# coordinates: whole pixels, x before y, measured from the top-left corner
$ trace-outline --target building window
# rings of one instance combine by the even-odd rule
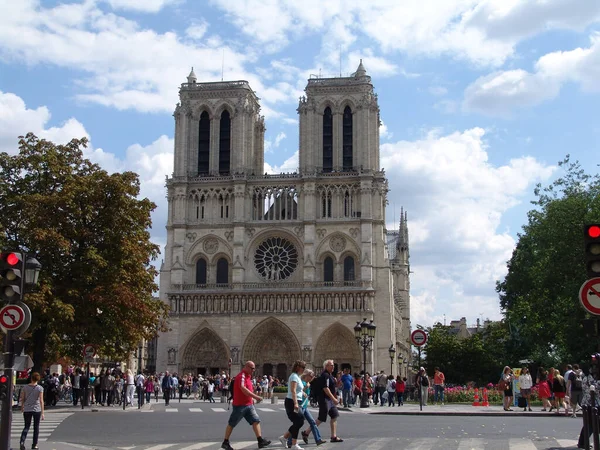
[[[355,262],[353,257],[351,256],[347,256],[344,260],[344,281],[354,281],[355,279]]]
[[[210,138],[210,121],[208,113],[205,111],[200,115],[199,130],[198,159],[198,174],[200,175],[209,173]]]
[[[270,237],[261,243],[255,251],[254,261],[256,269],[263,278],[269,281],[285,280],[294,272],[298,264],[299,258],[298,252],[293,244],[285,238],[277,237]]]
[[[206,260],[201,258],[196,263],[196,284],[200,284],[202,285],[207,283],[207,265]]]
[[[216,283],[219,284],[228,284],[229,282],[228,275],[229,277],[228,261],[224,258],[220,258],[217,262],[217,272]]]
[[[332,201],[331,194],[327,192],[326,192],[322,194],[322,218],[331,218],[332,216]]]
[[[323,278],[324,282],[333,282],[334,280],[334,262],[332,258],[331,257],[327,257],[324,261],[323,270]]]
[[[353,147],[352,136],[353,132],[352,125],[352,112],[349,106],[344,109],[343,120],[343,170],[351,170],[353,166]]]
[[[231,129],[231,121],[229,112],[226,110],[221,114],[220,125],[219,157],[219,174],[230,174],[230,151]]]
[[[331,172],[333,168],[333,121],[332,112],[329,106],[324,110],[323,121],[323,172]]]

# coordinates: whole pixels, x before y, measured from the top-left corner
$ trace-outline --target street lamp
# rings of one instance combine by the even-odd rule
[[[398,374],[401,378],[402,376],[402,366],[404,361],[404,357],[402,355],[398,355],[398,356],[399,374]]]
[[[392,376],[393,372],[393,368],[394,358],[396,353],[396,349],[394,348],[393,344],[391,344],[388,350],[391,362],[390,365],[390,376]]]
[[[25,284],[28,286],[34,286],[38,284],[39,275],[42,267],[41,263],[34,257],[30,257],[26,260],[25,269]]]
[[[367,349],[370,348],[375,336],[376,328],[372,320],[368,323],[365,317],[362,322],[357,322],[357,324],[354,328],[355,336],[357,343],[363,348],[363,379],[361,393],[361,400],[360,407],[363,408],[369,407],[369,402],[367,390],[367,382],[366,359]]]

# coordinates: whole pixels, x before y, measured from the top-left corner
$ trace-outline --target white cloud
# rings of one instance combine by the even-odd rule
[[[554,98],[558,95],[562,86],[567,82],[579,83],[583,90],[594,92],[600,92],[600,85],[596,82],[600,76],[600,34],[596,33],[591,36],[591,45],[587,48],[579,48],[569,51],[560,51],[549,53],[541,57],[536,63],[534,73],[519,69],[492,73],[478,79],[465,90],[465,96],[463,105],[466,110],[482,112],[491,115],[506,115],[516,109],[533,106]]]
[[[166,6],[180,1],[178,0],[105,0],[113,9],[130,10],[139,12],[154,13],[158,12]]]
[[[498,229],[502,215],[525,197],[534,183],[548,179],[556,168],[545,166],[530,156],[511,160],[508,164],[496,167],[488,162],[488,149],[484,139],[485,131],[480,128],[474,128],[441,136],[438,130],[432,132],[422,139],[413,142],[403,141],[381,144],[382,167],[386,168],[391,190],[389,200],[397,208],[402,205],[408,212],[411,252],[411,270],[415,272],[411,279],[411,288],[413,323],[431,323],[431,318],[426,316],[433,310],[445,311],[448,317],[460,317],[467,309],[463,303],[473,302],[486,317],[499,318],[499,311],[495,283],[506,273],[506,262],[510,257],[516,241],[506,232]]]
[[[448,89],[446,87],[437,85],[436,86],[432,86],[429,88],[429,92],[433,95],[438,96],[442,96],[447,94],[448,93]]]
[[[28,109],[24,101],[17,95],[0,91],[0,151],[15,155],[18,151],[18,136],[32,132],[41,138],[47,139],[59,144],[64,144],[75,138],[89,137],[88,133],[80,122],[73,118],[67,120],[59,126],[48,127],[51,115],[47,107],[41,106],[34,109]]]
[[[208,30],[209,24],[205,21],[200,21],[190,26],[185,30],[185,34],[190,38],[195,40],[199,40],[203,38]]]
[[[382,120],[379,129],[380,140],[388,140],[392,138],[393,137],[393,133],[389,131],[389,130],[386,124],[385,124]]]
[[[313,0],[302,2],[290,0],[246,0],[243,4],[222,0],[213,0],[215,4],[227,13],[227,17],[245,33],[273,50],[280,49],[294,39],[303,39],[312,32],[326,33],[319,61],[337,61],[336,55],[340,46],[344,49],[361,35],[376,41],[383,52],[400,51],[413,55],[437,56],[446,54],[481,65],[499,66],[512,56],[518,43],[548,29],[580,30],[600,19],[600,2],[587,0],[521,1],[515,0],[456,0],[452,1],[424,0],[417,2],[399,2],[395,0],[374,0],[367,2],[344,1],[328,2]],[[276,22],[270,19],[277,16]]]
[[[184,82],[191,66],[195,66],[200,81],[213,81],[221,78],[222,51],[225,53],[225,71],[232,79],[244,79],[243,64],[253,57],[247,52],[237,51],[228,47],[210,47],[211,39],[206,39],[204,44],[183,41],[173,32],[158,33],[141,27],[135,22],[111,13],[105,13],[91,2],[67,4],[46,8],[31,0],[6,3],[0,19],[0,58],[25,62],[29,65],[48,64],[76,70],[80,78],[76,83],[79,93],[76,98],[120,109],[134,109],[142,111],[172,111],[177,100],[178,82]]]
[[[265,173],[273,174],[297,172],[299,167],[299,153],[297,150],[291,157],[286,160],[280,166],[269,164],[266,160],[264,164]]]

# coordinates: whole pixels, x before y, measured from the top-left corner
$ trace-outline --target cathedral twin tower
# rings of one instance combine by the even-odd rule
[[[362,369],[362,353],[355,340],[353,327],[364,318],[374,319],[377,329],[373,350],[368,356],[367,370],[372,372],[389,366],[388,346],[392,345],[408,360],[410,315],[407,217],[402,213],[399,231],[386,231],[385,223],[388,183],[379,165],[379,109],[376,95],[362,62],[352,77],[310,78],[298,108],[300,128],[299,168],[295,173],[269,174],[264,172],[264,122],[257,97],[246,81],[198,83],[193,70],[180,88],[180,102],[175,109],[175,160],[173,176],[167,180],[168,200],[167,244],[160,276],[160,298],[171,307],[170,330],[158,339],[157,371],[207,374],[230,369],[235,375],[245,360],[254,360],[258,373],[286,379],[295,360],[302,359],[319,370],[324,359],[334,359],[339,369],[348,367],[355,373]],[[407,371],[395,365],[394,374]]]

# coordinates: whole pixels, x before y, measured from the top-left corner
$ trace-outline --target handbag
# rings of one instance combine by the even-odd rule
[[[498,384],[498,389],[502,391],[505,390],[507,390],[509,387],[507,382],[503,379],[501,379]]]

